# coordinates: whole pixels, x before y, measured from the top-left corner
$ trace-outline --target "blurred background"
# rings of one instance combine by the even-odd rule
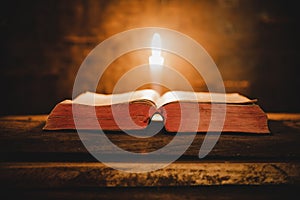
[[[227,92],[239,92],[251,98],[257,98],[260,106],[267,112],[300,112],[299,102],[300,98],[298,94],[300,85],[299,70],[299,37],[300,33],[298,7],[293,2],[270,0],[188,0],[184,1],[176,0],[114,0],[110,1],[102,0],[29,0],[23,1],[7,0],[2,2],[0,15],[1,41],[0,79],[1,95],[0,114],[48,114],[55,105],[62,100],[71,98],[73,84],[77,71],[84,59],[94,47],[104,40],[117,33],[134,28],[154,26],[163,27],[179,31],[191,37],[203,46],[213,59],[221,72]],[[111,93],[118,79],[131,68],[148,62],[149,51],[143,52],[138,51],[127,54],[115,60],[109,67],[101,79],[101,84],[98,85],[97,92],[106,93]],[[165,55],[167,64],[182,73],[191,83],[195,91],[205,91],[206,87],[200,75],[184,60],[173,55]]]

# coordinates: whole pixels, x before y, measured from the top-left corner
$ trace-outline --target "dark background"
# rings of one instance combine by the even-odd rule
[[[133,28],[152,26],[158,26],[173,29],[188,35],[200,43],[212,57],[219,68],[224,80],[227,92],[239,92],[252,98],[257,98],[263,109],[268,112],[300,112],[299,99],[299,45],[299,23],[298,6],[290,1],[232,0],[219,0],[181,1],[161,0],[137,1],[74,0],[24,1],[9,0],[1,2],[0,22],[1,58],[0,77],[1,95],[0,114],[48,114],[58,101],[71,97],[73,84],[77,71],[86,55],[100,42],[117,33]],[[111,93],[115,82],[136,62],[130,62],[124,58],[112,65],[103,78],[103,83],[98,88],[97,92]],[[196,91],[201,91],[201,81],[197,80],[192,70],[185,68],[180,69],[190,81]]]

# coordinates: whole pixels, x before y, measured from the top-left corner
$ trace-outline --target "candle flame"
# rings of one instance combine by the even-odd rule
[[[152,38],[152,42],[151,44],[152,50],[152,54],[149,58],[149,62],[150,66],[153,65],[163,65],[164,61],[164,59],[161,55],[161,49],[160,51],[161,45],[161,39],[159,34],[157,33],[155,33]]]

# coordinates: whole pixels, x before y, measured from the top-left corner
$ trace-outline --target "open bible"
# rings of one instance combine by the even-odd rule
[[[134,130],[145,129],[154,115],[161,115],[164,125],[166,131],[173,132],[203,132],[212,131],[235,132],[262,133],[269,133],[267,116],[257,103],[256,99],[250,99],[238,93],[216,93],[200,92],[178,91],[169,91],[160,96],[159,93],[151,89],[145,89],[132,92],[108,95],[89,92],[82,93],[73,100],[65,100],[57,104],[50,113],[43,129],[48,130],[76,129],[93,130],[97,129],[110,130]],[[214,130],[214,127],[209,128],[211,117],[212,109],[214,109],[214,117],[218,120],[218,108],[220,111],[220,117],[224,117],[224,123],[221,130]]]

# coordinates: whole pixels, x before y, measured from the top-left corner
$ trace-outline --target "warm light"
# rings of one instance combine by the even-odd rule
[[[163,65],[164,61],[164,59],[161,55],[161,49],[160,51],[161,45],[161,39],[159,34],[157,33],[156,32],[153,36],[151,45],[152,49],[152,54],[149,58],[149,63],[151,67],[157,65]]]

